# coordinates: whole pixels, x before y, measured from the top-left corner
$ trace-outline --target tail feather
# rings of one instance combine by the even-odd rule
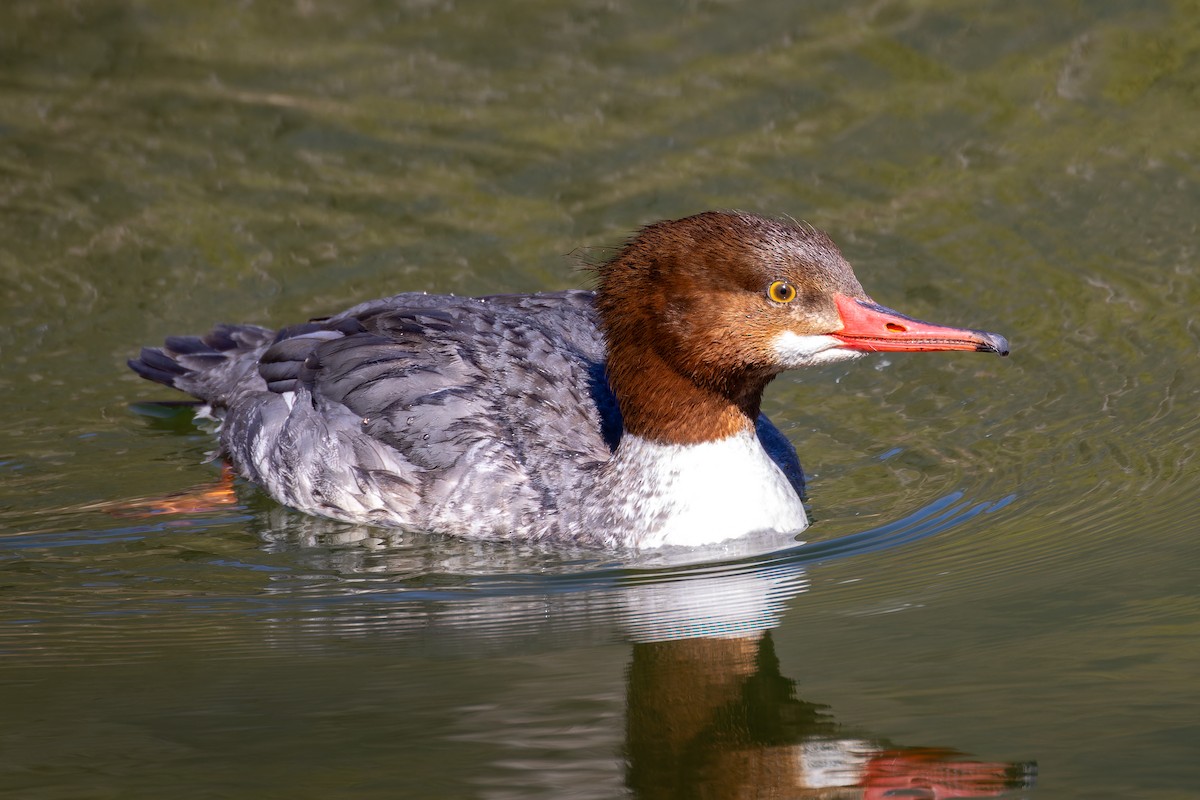
[[[170,385],[176,377],[187,373],[188,369],[182,366],[170,356],[159,349],[153,348],[142,348],[139,358],[128,362],[131,367],[143,377]]]
[[[131,369],[143,378],[178,389],[216,406],[225,406],[235,396],[245,392],[266,390],[266,384],[257,373],[258,361],[263,351],[274,341],[276,334],[274,330],[251,325],[220,325],[203,336],[168,336],[162,347],[142,348],[138,358],[127,361]]]
[[[191,336],[169,336],[165,339],[164,348],[180,355],[189,354],[219,352],[218,349],[208,344],[203,337]]]

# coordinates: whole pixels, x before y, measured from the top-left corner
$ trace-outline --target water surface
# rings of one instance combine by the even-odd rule
[[[1196,219],[1200,216],[1200,17],[1191,3],[760,3],[245,3],[216,10],[195,2],[8,2],[0,12],[0,477],[0,797],[636,797],[802,794],[796,783],[907,779],[949,781],[960,795],[1190,798],[1200,780],[1197,458],[1200,330]],[[118,506],[219,481],[208,432],[123,366],[140,346],[225,321],[282,325],[404,289],[479,294],[588,286],[577,265],[605,254],[641,224],[711,208],[737,208],[803,219],[832,233],[876,300],[924,319],[1001,331],[1014,343],[1008,361],[965,354],[887,355],[781,377],[770,389],[765,409],[796,444],[809,473],[813,524],[804,545],[677,566],[375,531],[303,518],[241,485],[232,503],[199,513],[135,516]]]

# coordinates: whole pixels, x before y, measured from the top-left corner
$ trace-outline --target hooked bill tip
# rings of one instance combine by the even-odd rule
[[[987,332],[979,332],[981,341],[977,347],[977,352],[992,352],[1006,358],[1010,352],[1010,346],[1008,340],[1003,336],[998,334]]]

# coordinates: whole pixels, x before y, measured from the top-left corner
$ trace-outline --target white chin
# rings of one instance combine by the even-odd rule
[[[824,335],[799,335],[788,330],[776,336],[772,344],[776,356],[780,364],[789,369],[830,363],[857,358],[866,354],[862,351],[846,348],[842,341],[832,336]]]

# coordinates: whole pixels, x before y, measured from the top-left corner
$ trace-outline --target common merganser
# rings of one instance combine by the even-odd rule
[[[203,337],[169,337],[162,348],[146,348],[128,365],[141,376],[188,392],[221,414],[220,449],[241,473],[284,505],[337,519],[485,539],[565,542],[587,546],[647,548],[709,544],[759,531],[798,532],[807,526],[802,472],[793,446],[759,410],[764,387],[783,370],[840,361],[876,351],[969,350],[1008,355],[1008,342],[998,334],[929,324],[872,302],[830,238],[814,228],[743,213],[710,212],[645,227],[598,271],[597,290],[470,298],[409,292],[361,304],[341,313],[277,331],[250,325],[220,325]]]

